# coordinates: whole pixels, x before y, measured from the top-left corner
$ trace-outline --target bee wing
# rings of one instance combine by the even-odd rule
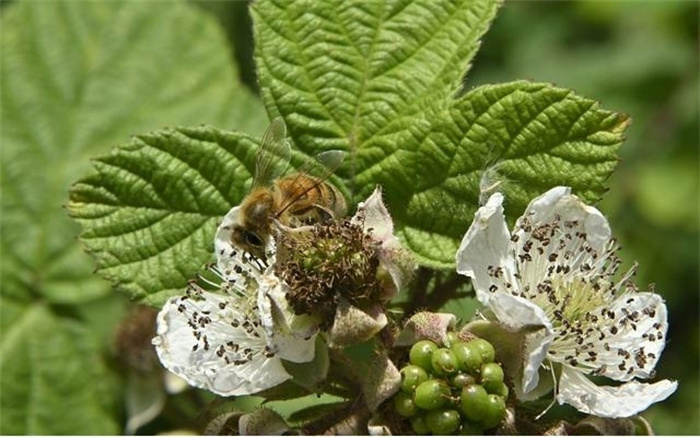
[[[319,181],[319,184],[327,180],[342,163],[347,155],[347,152],[339,150],[330,150],[317,154],[314,158],[314,160],[309,160],[300,167],[298,171],[299,175],[296,179],[301,179],[305,176],[311,176]],[[310,189],[308,189],[301,192],[302,195]]]
[[[286,127],[282,117],[277,117],[271,123],[264,134],[256,156],[256,168],[252,186],[256,187],[264,185],[269,185],[272,181],[283,173],[289,162],[291,155],[291,146],[286,137]]]
[[[319,162],[324,168],[324,172],[326,173],[325,178],[329,177],[343,162],[347,155],[347,152],[340,150],[328,150],[330,151],[321,152],[315,157],[317,162]]]

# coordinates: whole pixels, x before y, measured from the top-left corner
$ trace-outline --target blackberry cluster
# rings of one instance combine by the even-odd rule
[[[423,339],[412,346],[409,356],[409,364],[401,368],[402,382],[401,390],[393,398],[393,407],[397,414],[410,420],[411,429],[417,434],[462,434],[481,435],[485,430],[496,427],[503,419],[506,411],[506,401],[509,391],[504,381],[504,373],[500,365],[495,362],[495,350],[488,341],[481,339],[463,341],[453,336],[449,347],[440,347],[434,342]]]

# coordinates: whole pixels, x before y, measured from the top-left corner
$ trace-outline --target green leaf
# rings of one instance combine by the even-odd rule
[[[233,204],[240,202],[253,173],[257,140],[243,134],[225,132],[209,127],[187,129],[183,128],[163,130],[134,138],[131,142],[94,161],[94,171],[73,186],[69,206],[70,213],[85,227],[80,239],[98,262],[98,273],[116,284],[119,290],[144,303],[159,305],[172,295],[180,293],[189,279],[208,262],[212,261],[213,236],[220,221]]]
[[[352,154],[350,162],[338,171],[353,183],[353,176],[369,169],[394,167],[396,147],[366,146],[372,138],[388,135],[426,107],[436,105],[445,106],[461,86],[461,81],[478,47],[479,38],[488,28],[500,3],[496,1],[483,2],[418,0],[414,1],[361,1],[305,0],[293,2],[279,0],[256,2],[252,8],[256,41],[256,60],[264,102],[271,116],[282,115],[298,148],[311,155],[327,149],[349,150]],[[365,195],[373,189],[360,186]]]
[[[437,312],[454,314],[457,317],[459,326],[465,322],[474,318],[476,311],[482,307],[479,301],[474,297],[463,297],[459,299],[452,299],[440,307]]]
[[[0,355],[2,386],[0,393],[0,407],[2,414],[0,434],[115,434],[121,432],[114,418],[114,394],[104,363],[100,362],[98,353],[102,346],[96,342],[89,328],[79,321],[58,316],[45,305],[35,304],[26,308],[20,318],[15,318],[11,326],[4,325]],[[4,320],[7,300],[3,298],[2,315]]]
[[[427,266],[450,268],[459,241],[467,228],[485,186],[497,187],[507,195],[510,217],[516,216],[533,196],[556,184],[570,185],[587,200],[598,198],[604,190],[602,183],[614,167],[626,117],[599,109],[596,103],[550,85],[524,82],[481,87],[459,98],[454,97],[482,36],[499,4],[495,2],[264,2],[255,3],[257,58],[264,98],[270,112],[283,114],[300,155],[310,155],[333,147],[349,151],[351,156],[339,171],[341,185],[353,194],[351,202],[361,201],[378,182],[385,187],[386,198],[403,242]],[[84,226],[83,242],[98,261],[98,271],[130,296],[155,305],[181,290],[184,283],[211,258],[211,240],[220,216],[244,197],[253,168],[254,140],[249,136],[206,128],[176,128],[143,135],[96,162],[94,172],[74,186],[69,210]],[[449,62],[438,62],[433,55],[436,50]],[[493,177],[485,184],[484,173]]]
[[[135,137],[129,143],[116,148],[109,154],[94,160],[92,171],[72,186],[68,211],[84,228],[80,237],[84,247],[97,261],[97,273],[112,282],[118,290],[141,303],[160,306],[171,296],[182,293],[187,282],[208,263],[213,261],[213,238],[222,217],[248,194],[255,167],[258,139],[238,132],[229,132],[206,126],[195,128],[180,128],[166,129]],[[297,152],[291,167],[298,166],[303,158]]]
[[[616,153],[624,138],[624,131],[629,123],[628,116],[601,109],[597,102],[575,95],[572,91],[545,84],[521,81],[479,87],[454,102],[450,108],[426,113],[424,120],[409,128],[403,144],[412,144],[415,150],[405,158],[404,171],[397,177],[408,190],[393,192],[393,212],[404,226],[400,231],[401,237],[424,264],[448,268],[452,267],[458,243],[469,226],[480,200],[498,190],[506,195],[506,214],[512,221],[521,214],[531,199],[557,185],[570,185],[575,193],[587,202],[596,202],[605,191],[604,182],[616,167],[618,160]]]
[[[288,400],[276,400],[264,403],[266,406],[276,411],[291,422],[301,426],[306,425],[310,425],[313,420],[317,420],[327,414],[337,411],[338,407],[344,403],[347,407],[347,402],[339,397],[327,394],[315,394]]]
[[[604,191],[603,182],[614,168],[627,117],[600,109],[596,103],[550,85],[525,82],[480,87],[459,98],[453,98],[481,37],[498,8],[496,2],[266,2],[255,3],[257,58],[264,98],[271,114],[281,113],[299,150],[310,155],[333,147],[351,152],[349,161],[338,173],[353,195],[352,202],[359,201],[378,183],[385,187],[387,200],[404,243],[427,266],[450,268],[459,242],[486,188],[505,192],[510,218],[517,216],[529,200],[555,184],[571,185],[586,201],[596,200]],[[212,130],[175,129],[141,137],[96,164],[96,172],[74,188],[70,211],[86,225],[84,240],[99,262],[99,271],[132,296],[156,304],[175,292],[208,258],[216,220],[245,195],[245,183],[252,170],[252,140],[246,136],[247,145],[236,147],[243,136]],[[432,55],[437,49],[449,63],[438,62]],[[217,157],[217,145],[227,153]]]
[[[79,229],[63,208],[70,183],[89,168],[90,157],[126,140],[130,134],[169,125],[207,123],[261,131],[262,106],[238,81],[224,38],[214,21],[183,2],[52,2],[16,2],[3,6],[0,39],[0,165],[1,249],[2,341],[2,406],[0,419],[3,433],[96,434],[120,432],[101,404],[117,402],[118,390],[106,391],[100,359],[109,341],[121,308],[109,296],[109,285],[93,273],[94,263],[75,240]],[[97,306],[102,308],[97,319],[91,319]]]
[[[2,135],[2,210],[3,292],[22,295],[37,294],[54,301],[73,302],[97,297],[107,291],[106,284],[93,275],[91,263],[74,240],[78,230],[62,208],[69,184],[88,168],[90,156],[124,140],[132,133],[171,124],[194,124],[204,122],[223,125],[239,124],[242,128],[257,127],[255,107],[248,92],[236,84],[236,72],[227,56],[223,37],[214,23],[182,3],[94,2],[82,3],[61,1],[42,4],[23,2],[11,5],[3,12],[1,77]],[[191,44],[194,33],[207,44]]]

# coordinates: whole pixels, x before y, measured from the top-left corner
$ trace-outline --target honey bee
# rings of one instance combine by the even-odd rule
[[[279,177],[289,163],[292,148],[286,137],[286,127],[282,118],[278,117],[272,121],[264,135],[256,156],[256,167],[251,191],[241,204],[237,223],[233,227],[231,237],[232,244],[243,249],[252,255],[262,260],[266,260],[265,251],[272,231],[271,224],[273,219],[288,227],[296,227],[318,223],[327,222],[346,215],[347,208],[345,199],[340,190],[325,181],[342,162],[346,152],[335,150],[324,152],[316,156],[316,160],[321,163],[324,170],[320,176],[311,176],[303,170],[283,177]]]

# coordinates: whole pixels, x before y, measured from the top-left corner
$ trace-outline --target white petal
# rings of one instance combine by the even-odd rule
[[[155,419],[162,410],[166,399],[161,380],[155,375],[151,373],[143,375],[131,370],[128,375],[127,383],[125,392],[126,404],[127,422],[125,428],[125,433],[129,435],[135,434],[138,429],[144,425]]]
[[[277,357],[267,358],[262,355],[257,355],[249,362],[240,366],[229,365],[225,368],[221,369],[209,370],[206,374],[206,386],[202,387],[222,396],[239,396],[253,394],[274,387],[291,378],[283,366],[280,358]]]
[[[222,271],[230,265],[235,249],[231,243],[232,228],[239,220],[239,216],[240,206],[235,206],[225,215],[220,225],[218,226],[214,241],[215,251],[218,265],[222,267]]]
[[[627,293],[618,297],[604,309],[615,315],[614,318],[600,317],[601,326],[589,335],[596,346],[596,359],[592,367],[598,374],[620,381],[627,381],[636,377],[649,378],[653,376],[656,364],[665,346],[668,325],[666,305],[660,295],[642,291],[641,293]],[[601,309],[592,311],[595,314],[601,314]],[[599,336],[601,332],[605,337],[601,340]]]
[[[537,222],[550,221],[553,216],[550,212],[558,202],[563,198],[571,195],[571,187],[558,186],[549,190],[543,194],[535,198],[531,201],[526,209],[524,216],[531,214],[534,214],[535,219]],[[549,219],[539,220],[540,217],[549,217]]]
[[[523,352],[523,372],[520,391],[525,394],[533,390],[539,384],[539,369],[546,356],[554,337],[552,324],[547,316],[541,308],[526,299],[503,292],[497,292],[492,295],[487,306],[494,314],[498,320],[511,330],[524,329],[529,332],[526,336],[525,346]]]
[[[515,269],[515,262],[510,249],[511,245],[510,236],[505,219],[502,206],[503,196],[499,193],[492,195],[488,202],[476,212],[474,220],[462,241],[456,255],[457,272],[472,278],[477,297],[486,306],[490,295],[489,288],[493,285],[498,286],[500,290],[505,290],[504,282],[510,282],[513,288],[518,286],[514,279]],[[489,268],[500,267],[504,269],[502,280],[497,279],[488,274]]]
[[[521,385],[522,394],[529,394],[538,387],[539,383],[540,371],[542,363],[546,356],[553,339],[553,334],[545,328],[542,328],[526,335],[523,353],[523,371]]]
[[[262,353],[266,345],[263,330],[247,330],[242,323],[236,329],[232,324],[233,320],[246,321],[244,315],[238,312],[225,296],[202,292],[200,301],[192,298],[184,300],[179,297],[171,298],[157,316],[157,335],[153,340],[159,358],[164,367],[184,379],[192,386],[203,388],[224,396],[252,394],[277,385],[292,377],[284,369],[279,357],[267,357]],[[198,315],[207,314],[209,321],[202,325],[192,322],[196,311]],[[250,354],[244,353],[244,349],[250,349]],[[225,304],[225,309],[221,309],[220,304]],[[225,353],[219,352],[221,347]]]
[[[550,393],[551,393],[554,387],[554,382],[550,367],[540,367],[538,374],[535,378],[532,379],[533,383],[529,388],[528,386],[529,391],[526,393],[523,392],[522,378],[518,379],[514,379],[514,392],[517,399],[524,402],[537,400]]]
[[[528,220],[533,226],[552,222],[557,215],[563,221],[578,221],[580,229],[587,234],[587,242],[597,251],[601,253],[611,237],[611,230],[607,220],[599,210],[582,202],[577,196],[571,194],[571,188],[562,186],[553,188],[531,201],[522,217],[516,221],[516,229],[513,233],[520,236],[524,233],[520,227],[524,220]],[[520,244],[524,242],[526,238],[520,238]]]
[[[570,404],[581,412],[601,417],[614,418],[628,417],[643,411],[652,404],[663,400],[675,392],[678,383],[674,381],[664,380],[651,384],[641,383],[634,380],[617,387],[596,385],[580,372],[564,365],[559,382],[559,392],[556,398],[560,404]]]
[[[295,315],[286,298],[288,286],[271,273],[262,278],[258,295],[258,307],[262,324],[265,329],[269,347],[281,358],[295,363],[309,362],[314,358],[315,350],[315,339],[319,328],[312,317],[303,315]]]
[[[548,317],[541,307],[526,299],[521,297],[502,292],[497,292],[492,295],[488,306],[500,322],[504,324],[509,328],[515,330],[525,327],[544,327],[548,332],[552,332],[552,325]]]
[[[377,187],[369,198],[366,201],[359,203],[357,212],[353,217],[351,221],[356,224],[363,224],[366,229],[372,228],[372,236],[377,240],[382,241],[389,238],[395,238],[393,234],[393,222],[389,213],[383,202],[381,187]]]
[[[163,385],[166,392],[171,395],[178,394],[182,392],[188,388],[187,381],[175,374],[169,371],[165,371],[163,377]]]

